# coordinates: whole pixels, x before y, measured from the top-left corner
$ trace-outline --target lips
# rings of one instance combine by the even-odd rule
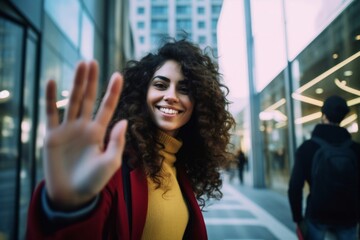
[[[162,107],[157,107],[159,110],[160,111],[163,113],[170,115],[176,115],[182,112],[182,111],[177,110],[172,108]]]

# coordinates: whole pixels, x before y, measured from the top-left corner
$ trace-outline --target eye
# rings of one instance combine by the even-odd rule
[[[186,95],[188,95],[190,93],[190,89],[188,85],[189,84],[184,83],[182,84],[180,84],[178,88],[178,91],[183,94]]]
[[[186,86],[181,86],[180,88],[179,86],[179,91],[180,93],[188,95],[189,93],[189,88]]]
[[[161,81],[154,81],[152,84],[156,89],[161,90],[165,90],[167,88],[167,84]]]

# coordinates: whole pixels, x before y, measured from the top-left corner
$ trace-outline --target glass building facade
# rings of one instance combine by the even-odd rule
[[[251,159],[252,171],[248,174],[252,184],[258,187],[266,187],[286,194],[296,149],[305,139],[309,139],[316,124],[320,123],[321,113],[321,107],[325,98],[335,94],[339,95],[346,99],[351,111],[341,123],[351,134],[354,140],[360,141],[359,123],[360,101],[360,79],[359,75],[360,45],[360,1],[343,0],[325,1],[321,0],[311,1],[275,0],[268,1],[253,0],[246,1],[245,12],[250,17],[246,20],[248,38],[247,47],[251,49],[250,53],[249,69],[252,73],[248,79],[254,83],[254,90],[250,94],[248,107],[243,108],[237,116],[238,127],[236,139],[236,144],[243,145]],[[244,144],[244,138],[251,136],[251,141]],[[250,106],[257,110],[252,115]],[[270,3],[272,11],[268,11]],[[251,27],[249,32],[249,23]]]
[[[46,81],[51,78],[56,80],[58,99],[57,106],[61,112],[67,101],[72,81],[73,72],[76,65],[80,60],[97,59],[100,67],[100,88],[105,86],[110,75],[113,71],[122,69],[123,62],[133,57],[133,48],[130,27],[128,20],[128,1],[62,0],[64,1],[40,0],[29,1],[21,0],[0,0],[1,7],[0,12],[0,239],[24,239],[28,205],[34,188],[43,177],[42,170],[41,154],[45,129],[44,108],[45,101],[44,92]]]
[[[197,43],[202,47],[211,46],[214,52],[217,57],[217,24],[220,13],[223,0],[199,0],[195,1],[191,0],[135,0],[130,2],[131,20],[134,31],[134,40],[136,52],[136,57],[139,58],[158,47],[163,36],[170,36],[176,38],[180,38],[184,36],[184,32],[186,32],[188,39]]]

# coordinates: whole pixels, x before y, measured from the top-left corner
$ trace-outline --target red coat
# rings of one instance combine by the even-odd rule
[[[43,214],[41,203],[41,192],[44,182],[36,189],[29,207],[27,227],[27,239],[89,239],[127,239],[136,240],[141,239],[142,232],[145,224],[147,210],[148,192],[146,176],[140,169],[136,169],[130,172],[131,191],[132,221],[132,229],[130,230],[126,204],[124,197],[122,171],[118,170],[101,193],[97,208],[85,219],[74,223],[68,226],[61,227],[57,230],[48,230],[53,227]],[[178,169],[178,181],[184,195],[187,200],[190,214],[190,218],[186,232],[186,239],[194,239],[198,240],[207,239],[207,232],[202,214],[190,184],[183,170]]]

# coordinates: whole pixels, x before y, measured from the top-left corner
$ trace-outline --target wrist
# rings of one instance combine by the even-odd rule
[[[46,216],[52,221],[56,220],[67,219],[77,219],[82,217],[90,213],[96,206],[99,200],[99,196],[97,196],[91,201],[85,205],[76,208],[64,210],[57,207],[54,207],[54,204],[50,202],[50,200],[47,195],[46,190],[44,187],[41,194],[41,198],[42,206]]]
[[[49,207],[57,211],[68,212],[75,211],[84,207],[85,206],[89,205],[97,196],[74,196],[75,194],[66,193],[58,194],[50,194],[45,184],[45,186],[43,191],[44,199],[45,197]]]

